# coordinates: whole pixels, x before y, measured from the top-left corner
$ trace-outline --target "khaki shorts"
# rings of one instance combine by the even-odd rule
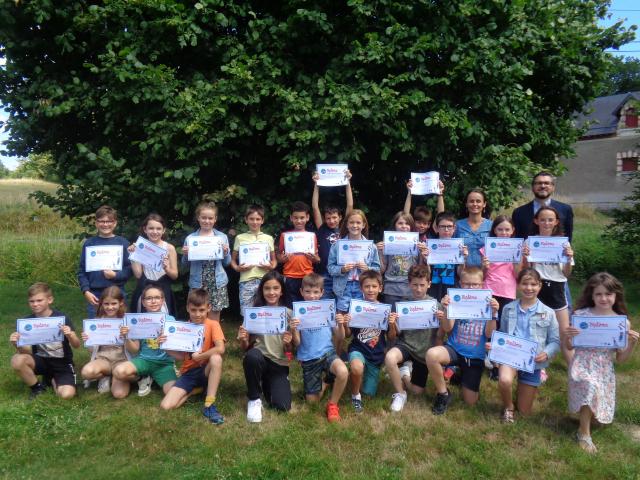
[[[120,346],[104,346],[99,348],[95,358],[96,360],[100,359],[109,362],[112,371],[115,367],[115,366],[123,362],[128,361],[124,352],[124,347]]]

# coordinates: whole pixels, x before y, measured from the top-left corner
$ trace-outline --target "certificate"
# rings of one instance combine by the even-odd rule
[[[316,170],[319,176],[317,183],[318,186],[343,186],[348,184],[346,172],[348,169],[348,164],[316,164]]]
[[[17,347],[57,342],[62,342],[64,338],[61,328],[65,323],[64,317],[43,317],[39,318],[18,319],[16,329],[20,336],[17,342]]]
[[[351,317],[349,324],[349,328],[371,328],[383,330],[388,330],[388,318],[391,311],[391,305],[352,299],[350,303],[349,313]]]
[[[519,238],[487,237],[485,240],[485,255],[490,262],[503,263],[519,263],[521,260],[524,240]]]
[[[187,322],[167,320],[166,319],[163,332],[166,337],[166,341],[161,344],[161,349],[166,350],[188,352],[197,352],[202,348],[204,340],[204,325]]]
[[[262,242],[246,243],[239,246],[238,255],[239,253],[239,265],[261,265],[270,264],[271,260],[270,249],[269,244]]]
[[[491,338],[491,348],[488,355],[490,361],[509,366],[518,370],[533,373],[535,369],[535,358],[538,346],[537,342],[521,338],[497,331],[494,331]]]
[[[193,236],[188,238],[188,261],[198,261],[219,260],[223,259],[223,240],[217,236]]]
[[[298,327],[299,331],[324,327],[336,327],[335,316],[335,300],[320,300],[316,301],[309,301],[293,302],[293,316],[301,321]]]
[[[120,245],[108,245],[104,246],[88,246],[85,250],[85,271],[89,272],[107,270],[112,270],[117,271],[122,270],[122,265],[123,247]]]
[[[427,264],[464,264],[464,257],[463,253],[464,241],[460,238],[452,238],[450,239],[429,239],[427,244],[429,249]]]
[[[487,289],[462,289],[450,288],[446,290],[450,300],[446,316],[450,319],[487,320],[492,320],[492,315],[490,301],[492,297],[492,291]]]
[[[88,339],[84,342],[86,347],[116,345],[124,345],[124,340],[120,335],[120,327],[124,324],[123,319],[112,319],[102,318],[100,319],[87,319],[83,320],[83,332],[88,335]]]
[[[163,271],[163,259],[167,257],[168,251],[164,248],[155,244],[144,238],[139,236],[135,243],[135,251],[129,255],[129,260],[137,262],[150,268],[155,271]]]
[[[243,316],[244,320],[243,325],[246,330],[251,334],[264,335],[280,335],[286,332],[288,327],[287,310],[285,307],[245,307]]]
[[[315,253],[315,234],[311,232],[301,231],[292,231],[283,233],[284,239],[285,254],[308,253]]]
[[[384,255],[397,255],[414,256],[418,255],[418,251],[417,244],[419,240],[419,232],[384,231],[383,242],[384,240]]]
[[[417,173],[411,172],[411,178],[412,182],[411,195],[417,195],[440,194],[439,180],[439,172],[433,171],[423,173]]]
[[[337,261],[338,265],[344,265],[350,263],[357,263],[362,261],[366,262],[367,259],[373,248],[373,241],[369,240],[337,240]]]
[[[129,328],[127,338],[131,340],[150,339],[154,339],[161,335],[165,317],[165,313],[126,313],[124,318],[125,325]]]
[[[417,330],[437,328],[441,325],[436,315],[437,309],[437,300],[422,300],[420,301],[396,302],[396,311],[398,314],[398,327],[401,331],[410,330]]]
[[[569,260],[564,253],[564,248],[568,241],[568,237],[563,237],[553,236],[549,237],[537,236],[528,236],[528,242],[530,253],[528,259],[529,262],[545,263],[565,263]]]
[[[581,332],[572,339],[574,347],[590,347],[599,348],[622,349],[626,348],[628,339],[627,324],[627,316],[586,316],[572,315],[570,324]]]

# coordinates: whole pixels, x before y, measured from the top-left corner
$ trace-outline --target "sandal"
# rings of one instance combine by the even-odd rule
[[[514,423],[515,421],[515,417],[514,410],[512,409],[504,409],[501,418],[503,423],[510,424]]]
[[[584,436],[577,432],[576,433],[576,441],[579,447],[588,453],[592,454],[597,453],[597,448],[593,442],[591,436]]]

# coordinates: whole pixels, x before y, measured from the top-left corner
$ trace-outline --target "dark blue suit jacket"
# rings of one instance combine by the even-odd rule
[[[533,207],[533,201],[516,208],[513,212],[512,216],[515,226],[515,237],[520,238],[526,238],[532,233],[534,212]],[[552,199],[549,205],[558,211],[564,232],[564,236],[567,236],[571,243],[573,230],[573,211],[571,205],[556,201]]]

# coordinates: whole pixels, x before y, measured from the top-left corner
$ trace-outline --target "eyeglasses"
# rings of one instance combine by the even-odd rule
[[[439,225],[436,227],[440,230],[454,230],[455,226],[453,225]]]
[[[159,296],[154,296],[150,297],[144,297],[143,300],[148,301],[162,301],[163,299],[163,297]]]
[[[96,220],[96,224],[107,225],[116,223],[115,220]]]

